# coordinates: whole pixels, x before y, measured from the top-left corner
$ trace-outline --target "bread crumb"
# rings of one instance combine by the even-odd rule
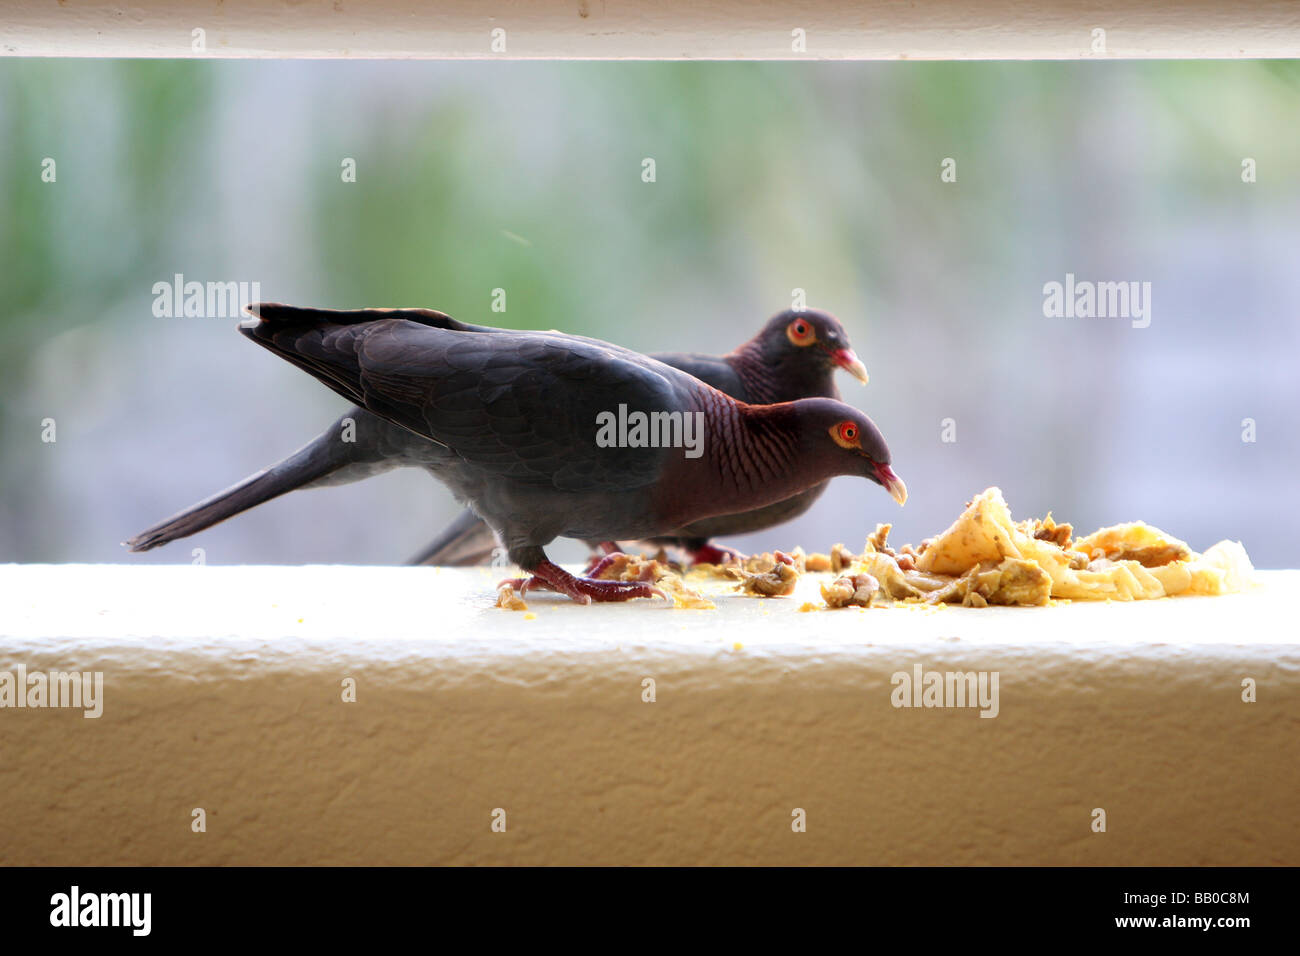
[[[512,585],[508,583],[503,583],[498,590],[495,606],[503,609],[517,611],[527,611],[528,607],[522,597],[518,595]]]
[[[744,577],[736,588],[745,594],[766,597],[787,596],[794,592],[800,574],[794,565],[777,560],[769,569],[756,573],[743,572]]]
[[[675,609],[707,610],[716,609],[716,605],[700,593],[686,586],[682,576],[667,562],[658,557],[648,559],[642,556],[617,553],[610,558],[598,576],[602,579],[645,582],[652,583],[666,593],[671,599]]]

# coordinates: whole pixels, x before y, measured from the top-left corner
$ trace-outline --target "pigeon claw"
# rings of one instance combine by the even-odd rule
[[[557,586],[556,589],[567,594],[578,603],[585,604],[593,602],[620,602],[642,597],[649,598],[657,595],[668,599],[660,589],[646,582],[610,580],[571,576],[567,586]]]
[[[546,587],[564,594],[579,604],[588,604],[593,602],[620,602],[642,597],[649,598],[657,595],[668,599],[663,591],[646,582],[607,580],[575,576],[549,561],[544,561],[534,569],[534,575],[525,584],[525,588]]]

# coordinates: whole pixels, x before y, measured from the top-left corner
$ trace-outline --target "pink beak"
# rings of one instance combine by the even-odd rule
[[[837,366],[847,371],[860,381],[864,385],[868,383],[869,377],[864,365],[852,350],[847,348],[835,350],[832,354],[832,359]]]
[[[897,501],[900,506],[904,505],[907,499],[907,489],[902,479],[893,472],[892,468],[888,465],[876,464],[875,470],[878,477],[888,493]]]

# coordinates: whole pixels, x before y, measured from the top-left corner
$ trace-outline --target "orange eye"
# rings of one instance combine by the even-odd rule
[[[859,448],[859,430],[857,424],[851,421],[844,421],[832,427],[831,434],[837,444],[845,448]]]
[[[791,342],[797,346],[807,346],[816,341],[816,331],[810,322],[802,318],[795,318],[787,327],[787,336]]]

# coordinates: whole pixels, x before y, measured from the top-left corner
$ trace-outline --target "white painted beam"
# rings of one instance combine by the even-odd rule
[[[366,0],[135,0],[129,4],[104,0],[8,0],[0,14],[0,53],[24,56],[158,57],[348,57],[674,59],[983,59],[1153,57],[1286,57],[1300,55],[1300,5],[1284,0],[1220,2],[1204,0],[1075,3],[1064,0],[966,2],[962,0],[756,3],[751,0],[485,0]],[[1104,45],[1098,49],[1096,29],[1104,31]],[[803,31],[804,47],[798,48],[796,31]]]
[[[887,609],[799,612],[815,581],[793,599],[720,598],[716,611],[673,610],[657,600],[582,608],[548,595],[530,596],[533,616],[491,608],[493,571],[315,567],[23,566],[0,566],[0,672],[101,671],[103,715],[88,719],[77,709],[0,708],[0,864],[694,863],[1298,865],[1300,857],[1294,798],[1300,786],[1300,652],[1293,612],[1300,572],[1262,572],[1263,587],[1243,595],[1125,604],[1076,604],[1037,609]],[[926,670],[998,672],[998,716],[981,719],[976,709],[895,708],[892,677],[920,665]],[[1256,703],[1242,702],[1242,679],[1256,681]],[[791,832],[794,810],[807,812],[807,833]],[[495,809],[506,810],[506,833],[491,831]],[[1106,810],[1106,833],[1092,832],[1095,809]],[[191,831],[194,810],[205,811],[206,833]],[[356,703],[343,702],[345,679],[356,680]],[[654,680],[655,702],[643,701],[645,680]]]

